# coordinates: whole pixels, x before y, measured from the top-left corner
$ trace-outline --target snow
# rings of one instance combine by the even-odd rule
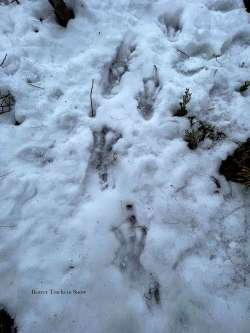
[[[250,135],[249,90],[242,96],[237,90],[249,77],[250,18],[240,0],[116,0],[74,0],[66,2],[75,10],[75,19],[70,21],[66,29],[57,24],[48,1],[22,0],[20,5],[0,3],[0,60],[7,52],[7,58],[0,70],[0,91],[8,89],[15,98],[15,106],[11,112],[0,115],[1,138],[0,191],[1,210],[0,225],[0,302],[16,319],[19,333],[71,332],[108,333],[201,333],[248,333],[250,325],[249,230],[249,190],[240,185],[227,182],[218,172],[220,162]],[[186,88],[192,90],[192,99],[188,106],[190,114],[215,125],[226,134],[226,138],[213,144],[204,142],[197,150],[190,150],[183,138],[189,123],[186,118],[172,117]],[[92,96],[97,117],[90,118],[90,92],[92,79],[94,83]],[[41,295],[32,294],[32,289],[49,292]],[[51,289],[72,294],[50,294]],[[219,180],[221,187],[217,189],[214,177]],[[144,105],[142,110],[137,108],[139,101]],[[131,213],[137,219],[130,224]],[[157,285],[160,298],[157,302]],[[125,205],[131,205],[132,213]],[[77,295],[74,290],[83,291]]]

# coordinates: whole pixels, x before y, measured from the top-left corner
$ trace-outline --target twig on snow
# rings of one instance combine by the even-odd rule
[[[92,79],[92,82],[90,94],[90,98],[91,110],[90,117],[95,117],[96,115],[96,113],[94,109],[93,100],[92,95],[93,95],[94,79]]]
[[[6,53],[1,63],[0,62],[0,67],[2,67],[3,66],[5,61],[7,57],[7,53]]]
[[[187,57],[188,58],[190,58],[190,55],[189,55],[185,52],[177,48],[176,50],[180,53]]]
[[[45,89],[46,88],[42,87],[36,85],[31,82],[27,82],[30,86],[41,89]]]

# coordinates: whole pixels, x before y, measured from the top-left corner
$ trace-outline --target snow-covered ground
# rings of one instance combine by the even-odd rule
[[[1,211],[0,222],[0,302],[16,319],[20,333],[214,333],[250,333],[250,243],[249,239],[250,201],[249,188],[228,182],[218,172],[220,162],[250,135],[249,90],[243,95],[237,91],[242,83],[250,79],[250,18],[240,0],[73,0],[68,2],[74,9],[76,18],[70,21],[66,29],[56,23],[52,7],[46,0],[21,0],[20,4],[0,5],[0,60],[7,56],[0,70],[0,92],[10,91],[15,98],[15,106],[10,113],[0,114],[0,188]],[[190,125],[187,117],[173,117],[186,88],[193,92],[188,108],[189,114],[214,125],[227,136],[216,143],[206,140],[195,150],[190,150],[183,138]],[[93,82],[92,100],[95,117],[91,117],[90,89]]]

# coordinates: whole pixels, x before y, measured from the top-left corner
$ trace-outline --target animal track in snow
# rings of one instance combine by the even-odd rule
[[[190,43],[185,48],[185,50],[177,49],[175,50],[178,52],[178,56],[177,60],[173,63],[173,65],[177,72],[187,76],[191,76],[197,73],[206,68],[207,61],[215,57],[214,51],[211,45],[207,43],[202,44],[198,44]]]
[[[199,254],[199,250],[202,248],[202,244],[198,242],[199,243],[196,243],[192,246],[182,251],[181,251],[176,260],[173,264],[172,267],[173,270],[176,270],[180,264],[182,264],[185,260],[187,258],[190,256],[194,255],[198,255]]]
[[[154,104],[158,95],[160,88],[160,82],[159,77],[158,70],[156,66],[154,66],[154,70],[152,75],[150,77],[146,78],[143,79],[143,90],[139,92],[137,96],[136,95],[136,99],[138,103],[137,108],[142,116],[145,120],[149,120],[153,117],[154,109]]]
[[[238,55],[240,51],[239,48],[245,49],[249,47],[250,45],[250,33],[245,31],[244,31],[236,33],[232,38],[231,38],[224,42],[224,43],[221,49],[221,55],[228,53],[231,55]]]
[[[166,13],[160,16],[159,19],[160,24],[163,31],[166,35],[169,41],[173,41],[172,42],[177,40],[182,30],[181,15],[181,11],[173,13]]]
[[[105,126],[99,131],[93,131],[93,147],[90,164],[95,168],[98,174],[100,181],[102,189],[106,189],[109,185],[108,172],[109,167],[115,163],[116,159],[116,154],[113,147],[118,141],[122,136],[121,134]]]
[[[3,66],[1,66],[3,70],[6,75],[14,75],[19,69],[21,64],[21,60],[15,55],[9,54],[6,57],[5,62],[4,60],[2,65]]]
[[[110,95],[112,91],[115,86],[119,85],[120,82],[123,76],[128,70],[129,66],[129,62],[133,53],[134,52],[136,47],[130,41],[125,38],[118,47],[116,51],[115,55],[111,62],[106,67],[104,77],[103,87],[103,91],[104,95]]]
[[[213,11],[228,12],[234,10],[236,7],[237,9],[237,2],[233,0],[213,0],[209,2],[207,6],[208,9]]]
[[[132,282],[139,287],[143,286],[143,294],[146,304],[150,309],[155,304],[160,304],[160,285],[159,283],[152,273],[148,273],[141,262],[141,256],[144,250],[146,241],[147,231],[147,227],[138,223],[133,203],[127,203],[125,207],[126,209],[126,219],[124,223],[118,227],[113,227],[112,230],[119,243],[119,246],[115,254],[113,262],[129,279]]]
[[[13,203],[7,214],[4,211],[4,215],[0,218],[0,222],[6,225],[8,221],[10,221],[10,225],[12,225],[20,219],[22,211],[22,209],[27,202],[31,200],[35,197],[37,193],[37,189],[35,185],[30,181],[26,181],[23,183],[19,183],[19,182],[15,180],[15,187],[16,185],[15,192],[11,186],[10,187],[10,191],[11,195],[9,197],[9,193],[6,197],[6,199]]]
[[[45,147],[37,146],[23,148],[18,154],[18,157],[25,161],[35,165],[35,166],[42,167],[48,164],[53,162],[54,158],[50,151],[51,148],[53,148],[53,145],[49,147]]]

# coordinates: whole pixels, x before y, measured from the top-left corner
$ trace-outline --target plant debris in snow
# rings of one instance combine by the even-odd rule
[[[184,139],[187,143],[188,147],[192,150],[194,150],[198,148],[199,144],[203,142],[204,140],[208,139],[214,142],[221,140],[225,138],[225,134],[214,126],[206,122],[198,120],[194,117],[189,117],[190,123],[190,128],[186,130],[185,134]]]
[[[174,114],[174,116],[181,117],[182,117],[186,116],[188,112],[187,107],[187,106],[191,99],[192,93],[191,94],[190,89],[187,88],[185,91],[184,95],[182,96],[182,100],[179,104],[180,107],[179,108]]]
[[[250,139],[247,140],[247,141],[239,145],[239,147],[230,155],[224,160],[221,163],[219,170],[220,174],[224,175],[227,180],[240,183],[246,185],[246,186],[250,186]]]
[[[15,100],[12,94],[8,91],[6,92],[0,93],[0,114],[6,113],[11,111],[15,103]]]

